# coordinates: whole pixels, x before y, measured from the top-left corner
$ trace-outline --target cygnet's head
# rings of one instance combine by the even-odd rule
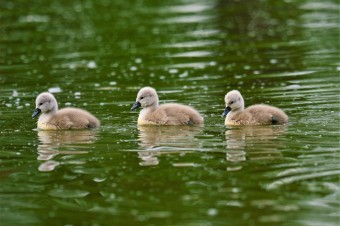
[[[223,116],[225,116],[231,111],[236,111],[240,110],[243,111],[244,107],[244,102],[243,98],[241,94],[238,90],[233,90],[229,92],[225,95],[225,102],[226,106],[225,110],[223,114]]]
[[[58,110],[58,106],[57,102],[55,98],[51,93],[45,92],[40,94],[39,94],[36,99],[36,108],[32,116],[32,118],[36,117],[38,115],[42,112],[42,113],[46,113],[52,111],[56,111]]]
[[[137,95],[136,101],[131,110],[134,110],[140,107],[145,108],[151,106],[157,107],[159,101],[157,93],[155,89],[151,87],[145,87],[141,89],[140,90]]]

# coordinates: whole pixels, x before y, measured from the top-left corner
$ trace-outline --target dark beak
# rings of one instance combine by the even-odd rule
[[[222,117],[228,116],[227,115],[231,110],[232,109],[228,106],[227,106],[224,111],[222,115]]]
[[[141,106],[140,102],[136,101],[138,102],[135,102],[131,109],[131,111],[132,111],[140,107],[141,107]]]
[[[41,113],[41,110],[38,108],[37,107],[32,115],[32,118],[34,118]]]

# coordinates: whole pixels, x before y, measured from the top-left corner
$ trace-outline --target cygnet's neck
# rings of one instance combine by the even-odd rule
[[[155,102],[154,104],[143,108],[140,112],[139,115],[139,119],[137,120],[141,120],[143,121],[147,120],[148,116],[149,118],[151,114],[152,115],[154,111],[158,108],[158,103]]]
[[[54,98],[53,105],[53,109],[52,107],[51,111],[53,114],[57,112],[58,110],[58,104],[56,100]]]
[[[157,101],[154,101],[153,104],[146,107],[144,108],[147,109],[154,110],[158,108],[159,106],[159,102],[157,98]]]
[[[230,112],[239,113],[240,113],[244,111],[244,106],[239,107],[241,108],[234,109]]]
[[[39,121],[45,123],[43,122],[48,122],[53,115],[55,115],[58,110],[58,106],[56,103],[53,108],[49,111],[48,112],[44,112],[40,115],[39,120]]]
[[[241,105],[242,106],[236,109],[233,109],[228,113],[227,118],[228,120],[233,119],[233,117],[243,112],[244,110],[244,105],[245,104]]]
[[[150,112],[154,111],[158,108],[158,104],[157,103],[153,103],[155,104],[146,107],[141,110],[141,112]]]

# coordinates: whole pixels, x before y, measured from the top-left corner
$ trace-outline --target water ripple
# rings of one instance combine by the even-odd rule
[[[177,58],[178,57],[202,57],[213,56],[214,54],[213,52],[209,51],[191,51],[187,52],[184,52],[180,53],[170,54],[169,57]]]
[[[207,23],[214,19],[215,17],[216,16],[206,15],[188,15],[184,16],[181,16],[171,17],[164,19],[159,20],[158,23],[161,24],[182,24],[201,23]]]
[[[308,174],[293,176],[280,179],[276,180],[276,181],[269,184],[265,186],[266,189],[271,190],[276,189],[284,185],[286,185],[300,181],[317,178],[328,176],[339,176],[340,174],[340,170],[329,170],[329,171],[313,173],[308,172]]]

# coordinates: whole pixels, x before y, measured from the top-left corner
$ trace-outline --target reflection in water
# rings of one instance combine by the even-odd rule
[[[279,150],[284,144],[279,142],[283,142],[277,139],[279,135],[283,135],[287,128],[284,124],[279,126],[245,126],[241,127],[237,126],[231,126],[225,131],[227,146],[226,160],[233,162],[238,162],[245,161],[247,157],[250,160],[272,159],[282,156]],[[228,170],[237,170],[242,169],[238,166],[235,168],[231,168]],[[256,150],[253,150],[253,147],[256,147]]]
[[[180,151],[190,151],[194,149],[199,149],[201,145],[197,138],[194,137],[203,131],[203,127],[199,126],[138,126],[139,134],[139,145],[143,150],[138,153],[138,155],[141,160],[140,165],[143,166],[158,165],[159,161],[157,157],[162,154],[174,153],[178,153]]]
[[[38,160],[42,160],[44,161],[39,167],[39,171],[51,171],[55,169],[61,163],[52,159],[56,156],[60,154],[83,154],[88,152],[86,151],[79,151],[71,150],[74,148],[73,144],[86,144],[95,143],[97,131],[93,130],[64,130],[62,131],[38,131],[38,135],[40,143],[37,150],[38,152]],[[60,150],[60,149],[66,147],[66,150]]]

